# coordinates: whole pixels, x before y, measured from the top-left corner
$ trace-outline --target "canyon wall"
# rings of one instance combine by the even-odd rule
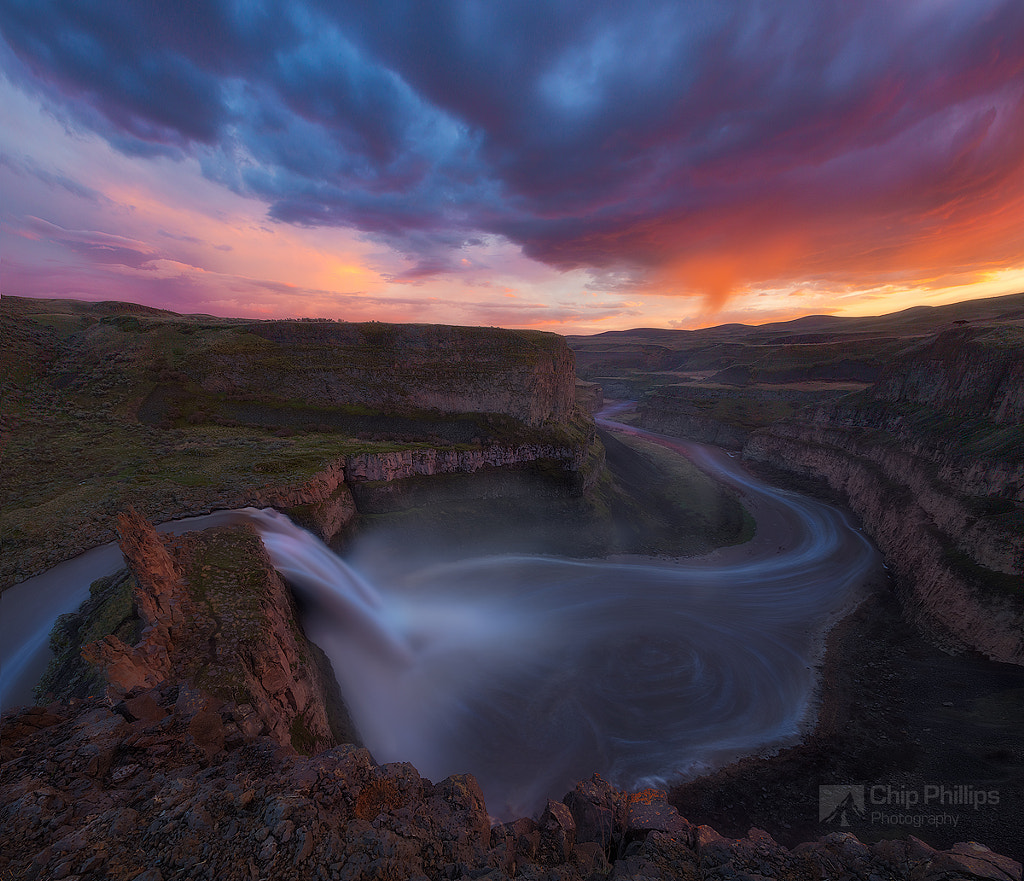
[[[435,474],[474,473],[484,469],[524,467],[586,481],[594,427],[575,405],[574,357],[562,338],[552,333],[500,329],[326,321],[263,321],[179,315],[122,304],[2,298],[5,373],[0,381],[9,411],[5,431],[5,477],[0,511],[5,523],[5,547],[0,563],[0,589],[39,573],[80,552],[113,539],[117,513],[132,505],[154,523],[248,505],[284,507],[327,539],[342,532],[356,514],[348,481],[392,480]]]
[[[792,414],[805,404],[842,396],[846,390],[816,389],[812,391],[784,386],[739,388],[702,384],[679,384],[660,387],[643,394],[637,405],[640,426],[648,430],[735,450],[740,450],[752,431]]]
[[[846,499],[888,559],[908,616],[953,649],[972,648],[995,660],[1024,664],[1024,429],[1021,424],[1024,395],[1024,330],[1013,326],[954,328],[927,340],[891,363],[871,391],[816,408],[753,433],[744,448],[744,458],[825,481]]]
[[[237,399],[317,407],[368,408],[393,414],[428,412],[444,414],[500,413],[531,426],[567,418],[574,407],[575,383],[573,354],[560,336],[542,332],[427,325],[350,324],[334,322],[273,321],[252,323],[214,336],[204,349],[177,368],[206,392]]]

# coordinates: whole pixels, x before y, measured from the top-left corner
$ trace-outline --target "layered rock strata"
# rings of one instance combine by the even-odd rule
[[[710,385],[675,385],[656,389],[643,395],[637,406],[640,426],[648,430],[737,450],[741,449],[752,431],[774,420],[789,415],[807,403],[814,403],[844,395],[849,389],[832,390],[820,388],[810,391],[785,387],[767,388],[732,388]]]
[[[244,740],[266,733],[278,743],[308,752],[319,751],[352,734],[344,715],[331,669],[319,652],[302,636],[291,595],[273,568],[258,536],[249,526],[227,527],[165,540],[133,510],[119,517],[122,550],[134,579],[134,606],[142,625],[140,641],[131,647],[114,634],[82,647],[83,658],[102,669],[111,698],[170,682],[188,682],[202,696],[195,698],[203,705],[228,703]]]
[[[356,324],[329,322],[268,321],[247,323],[217,337],[187,365],[187,376],[209,393],[226,395],[228,399],[297,402],[316,407],[365,406],[384,412],[432,411],[447,414],[470,413],[503,413],[531,427],[569,417],[574,405],[575,361],[563,338],[551,333],[433,325]]]
[[[870,393],[829,405],[754,433],[744,447],[745,458],[825,481],[843,495],[886,556],[910,618],[936,634],[950,649],[975,648],[994,660],[1024,664],[1024,435],[1020,403],[1024,394],[1024,331],[1011,327],[955,329],[934,338],[892,365]]]
[[[243,507],[274,507],[287,512],[328,542],[344,531],[358,514],[349,485],[360,481],[388,481],[414,476],[477,472],[483,469],[550,464],[578,482],[582,492],[594,478],[593,439],[588,437],[578,443],[545,443],[495,444],[473,448],[438,448],[425,445],[387,452],[371,452],[337,457],[303,482],[283,483],[268,482],[245,489],[229,491],[181,490],[172,504],[156,505],[140,498],[138,505],[148,519],[158,522]],[[3,587],[40,573],[62,561],[114,538],[111,519],[93,516],[78,529],[51,534],[46,543],[30,548],[16,560],[6,561]]]

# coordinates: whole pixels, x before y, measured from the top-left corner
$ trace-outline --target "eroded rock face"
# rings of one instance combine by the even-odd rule
[[[273,507],[289,513],[292,518],[327,542],[344,533],[354,522],[358,514],[349,483],[372,480],[394,480],[410,476],[476,472],[483,469],[553,462],[571,477],[578,477],[582,486],[595,475],[586,473],[592,437],[586,437],[578,443],[497,443],[475,449],[438,448],[422,447],[414,449],[343,456],[326,463],[322,469],[302,482],[284,483],[269,481],[264,485],[238,492],[182,491],[175,505],[156,508],[146,514],[157,522],[246,507]],[[47,542],[19,558],[16,572],[0,582],[2,587],[38,574],[66,559],[110,540],[113,536],[107,518],[96,518],[80,530],[52,535]]]
[[[846,388],[831,390],[819,387],[811,391],[788,387],[729,387],[710,385],[679,385],[656,388],[645,393],[638,404],[639,424],[645,429],[739,451],[755,429],[792,413],[806,404],[839,397],[846,393]]]
[[[997,661],[1024,664],[1024,617],[1019,600],[986,590],[972,581],[950,552],[959,547],[969,561],[1011,577],[1022,577],[1020,541],[989,523],[979,522],[952,493],[944,494],[927,478],[927,463],[917,463],[912,455],[879,446],[862,451],[857,436],[821,432],[815,425],[778,426],[753,437],[744,450],[745,457],[821,479],[842,494],[884,554],[897,579],[907,616],[940,638],[949,648],[972,648]]]
[[[239,399],[277,400],[329,407],[361,405],[396,414],[413,410],[447,413],[504,413],[530,426],[567,417],[575,403],[575,361],[563,338],[551,333],[430,325],[270,322],[253,323],[245,328],[251,346],[212,346],[191,364],[205,390]]]
[[[602,409],[604,405],[604,392],[602,386],[593,382],[577,379],[575,387],[575,401],[578,408],[589,415],[593,415]]]
[[[947,330],[929,341],[907,358],[885,371],[873,390],[878,400],[923,404],[945,413],[971,419],[983,418],[997,424],[1019,424],[1024,421],[1024,331],[1014,325],[981,328],[963,327]]]
[[[134,608],[142,624],[141,640],[131,647],[115,635],[109,635],[83,648],[83,656],[89,662],[102,668],[111,688],[122,694],[139,687],[151,687],[165,680],[172,672],[171,654],[175,643],[182,635],[181,630],[191,610],[190,597],[183,584],[182,576],[156,531],[132,508],[118,516],[120,547],[134,578],[133,591]]]
[[[619,792],[598,777],[581,783],[561,801],[550,801],[539,820],[525,818],[492,827],[482,795],[472,775],[456,775],[434,784],[406,763],[377,765],[367,751],[347,744],[304,758],[263,735],[247,742],[240,732],[244,719],[237,704],[198,698],[190,690],[166,684],[109,707],[98,701],[31,708],[0,721],[0,821],[5,831],[0,870],[20,879],[68,878],[134,880],[141,878],[278,879],[457,878],[611,879],[841,878],[1021,880],[1021,865],[972,842],[939,852],[913,838],[868,846],[841,832],[789,850],[755,828],[743,839],[726,839],[705,826],[694,827],[667,804],[663,791]]]
[[[744,449],[745,458],[825,481],[846,498],[886,557],[895,573],[908,616],[940,637],[950,648],[973,648],[998,661],[1024,664],[1024,530],[1024,447],[1019,442],[1024,434],[1019,402],[1024,391],[1024,333],[1012,328],[953,329],[892,365],[869,395],[820,408],[799,418],[780,422],[751,436]]]
[[[748,436],[746,431],[701,414],[696,406],[684,400],[650,396],[644,399],[639,409],[641,426],[647,430],[678,437],[682,437],[732,450],[739,450]]]
[[[119,517],[123,550],[135,580],[135,604],[144,625],[140,641],[131,647],[115,636],[108,636],[83,648],[83,657],[104,669],[110,696],[119,696],[168,681],[188,683],[187,693],[195,692],[197,705],[218,700],[236,703],[240,729],[247,740],[266,732],[278,743],[310,753],[332,746],[339,736],[354,736],[342,710],[335,679],[320,653],[302,636],[291,595],[272,566],[259,537],[249,526],[225,527],[175,538],[163,538],[134,511]],[[204,730],[206,741],[217,742],[216,726]]]

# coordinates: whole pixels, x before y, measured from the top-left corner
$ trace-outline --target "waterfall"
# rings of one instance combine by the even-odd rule
[[[809,717],[823,629],[861,595],[862,586],[881,568],[878,554],[841,512],[812,500],[773,489],[749,477],[726,454],[690,446],[689,453],[742,494],[758,525],[753,541],[690,560],[582,561],[549,556],[501,555],[429,560],[407,554],[400,537],[368,534],[358,540],[347,563],[281,513],[251,508],[160,528],[176,531],[215,523],[249,521],[258,529],[273,563],[297,592],[305,632],[328,654],[358,732],[378,761],[409,761],[431,780],[466,771],[477,775],[493,816],[527,815],[596,771],[623,789],[665,783],[770,746],[794,741]],[[58,595],[42,594],[34,578],[3,594],[0,686],[5,706],[23,699],[27,659],[38,665],[45,634],[57,614],[75,607],[98,572],[90,554],[61,565]],[[115,570],[116,546],[106,546],[103,566]],[[33,623],[10,624],[23,612],[34,614]]]

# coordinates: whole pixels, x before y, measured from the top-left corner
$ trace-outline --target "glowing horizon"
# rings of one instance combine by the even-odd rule
[[[511,5],[444,5],[404,23],[385,4],[327,11],[296,0],[258,9],[220,2],[172,20],[163,11],[97,6],[88,20],[57,1],[0,9],[0,192],[0,288],[5,295],[132,301],[179,312],[238,317],[306,317],[545,328],[563,333],[780,321],[811,314],[872,315],[1024,291],[1024,8],[1014,2],[865,4],[836,11],[791,0],[754,9],[715,3],[697,12],[653,1],[631,12],[598,4],[585,22],[560,3],[530,15]]]

